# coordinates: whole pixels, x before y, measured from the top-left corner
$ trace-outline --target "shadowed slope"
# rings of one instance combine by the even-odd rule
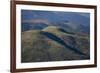
[[[60,31],[64,33],[71,34],[75,34],[73,32],[69,32],[61,28],[59,28],[59,32]]]
[[[72,46],[68,45],[62,40],[58,37],[52,34],[53,33],[46,32],[42,32],[40,33],[46,36],[50,39],[52,39],[52,40],[57,42],[66,47],[67,48],[68,48],[73,51],[81,55],[85,55],[85,54],[81,52],[78,48],[70,47]]]

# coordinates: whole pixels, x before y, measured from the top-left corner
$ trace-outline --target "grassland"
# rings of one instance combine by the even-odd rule
[[[42,30],[33,30],[25,31],[21,33],[22,43],[21,43],[22,45],[21,54],[22,60],[20,61],[25,62],[38,62],[53,61],[57,61],[72,60],[83,60],[91,58],[89,56],[89,50],[90,52],[89,47],[90,49],[89,43],[90,45],[89,40],[89,36],[87,35],[84,36],[76,34],[76,33],[69,32],[61,28],[53,26],[49,26],[47,27]]]

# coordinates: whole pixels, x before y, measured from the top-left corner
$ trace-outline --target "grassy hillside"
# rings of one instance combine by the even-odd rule
[[[75,34],[76,33],[69,32],[61,28],[53,26],[49,26],[47,27],[42,30],[33,30],[25,31],[20,34],[22,35],[21,38],[22,44],[21,48],[22,46],[21,56],[22,60],[20,61],[25,62],[39,62],[52,61],[56,61],[71,60],[78,60],[89,59],[89,47],[90,49],[89,44],[90,44],[89,41],[89,36],[87,35],[88,36],[83,36]]]

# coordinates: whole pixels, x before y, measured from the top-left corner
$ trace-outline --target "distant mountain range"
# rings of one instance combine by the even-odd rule
[[[61,27],[66,30],[68,31],[77,32],[82,33],[80,32],[88,34],[90,33],[90,22],[89,13],[84,13],[70,12],[61,12],[57,11],[59,12],[53,11],[44,11],[30,10],[23,10],[20,12],[22,13],[21,16],[22,23],[21,21],[22,25],[22,31],[25,31],[29,29],[40,29],[44,28],[48,26],[57,26]]]

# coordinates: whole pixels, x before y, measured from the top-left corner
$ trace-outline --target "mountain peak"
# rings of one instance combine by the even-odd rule
[[[56,26],[49,26],[45,28],[44,27],[43,31],[51,31],[58,30],[60,28]]]

